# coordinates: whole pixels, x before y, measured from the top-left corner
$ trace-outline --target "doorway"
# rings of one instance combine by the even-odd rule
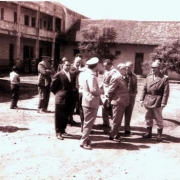
[[[135,56],[135,66],[134,73],[137,75],[142,75],[142,64],[144,57],[144,53],[136,53]]]

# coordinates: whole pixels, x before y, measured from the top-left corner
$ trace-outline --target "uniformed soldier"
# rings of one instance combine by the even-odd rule
[[[151,66],[152,70],[152,74],[150,74],[147,76],[145,84],[143,89],[141,99],[140,97],[141,105],[144,106],[147,110],[147,111],[145,115],[146,124],[147,128],[147,133],[143,135],[143,138],[151,138],[152,136],[153,119],[155,119],[156,124],[157,128],[157,133],[158,133],[157,137],[157,141],[161,141],[162,140],[161,137],[163,129],[163,123],[162,110],[166,105],[168,100],[169,94],[169,84],[168,77],[160,72],[160,63],[154,62],[153,62]]]

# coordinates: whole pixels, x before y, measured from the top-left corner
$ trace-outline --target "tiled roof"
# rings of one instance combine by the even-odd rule
[[[76,32],[76,37],[75,41],[79,41],[78,42],[82,40],[82,29],[87,27],[89,25],[98,24],[96,25],[107,26],[113,26],[115,29],[117,33],[116,43],[137,44],[157,45],[164,42],[165,41],[170,40],[174,40],[180,38],[180,22],[172,21],[140,21],[120,20],[100,20],[82,19],[81,21],[80,19],[80,24],[79,31]]]

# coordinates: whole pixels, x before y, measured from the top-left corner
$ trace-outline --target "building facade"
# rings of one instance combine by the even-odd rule
[[[5,68],[10,67],[15,64],[21,68],[22,68],[28,64],[31,66],[31,60],[35,59],[37,64],[42,54],[46,54],[50,56],[55,61],[59,61],[61,57],[61,46],[58,38],[61,33],[65,33],[77,19],[88,18],[84,16],[70,10],[64,6],[59,3],[43,1],[39,2],[17,1],[1,1],[0,4],[0,67]]]

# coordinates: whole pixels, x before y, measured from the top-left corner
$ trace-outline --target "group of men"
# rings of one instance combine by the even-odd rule
[[[132,134],[130,124],[137,91],[137,77],[133,72],[133,62],[120,63],[114,68],[112,60],[106,59],[103,61],[104,73],[102,86],[98,84],[97,76],[99,59],[95,57],[89,59],[83,68],[82,61],[82,56],[76,55],[73,65],[66,57],[62,62],[61,68],[55,73],[52,69],[49,63],[49,56],[42,56],[42,60],[38,65],[38,70],[39,74],[38,79],[39,101],[37,113],[46,113],[51,91],[55,96],[55,131],[58,139],[62,140],[69,135],[66,131],[66,128],[69,120],[73,121],[73,113],[76,106],[81,120],[81,128],[82,136],[80,140],[80,147],[87,149],[91,149],[90,133],[96,118],[99,106],[102,105],[102,115],[104,131],[109,135],[109,140],[112,140],[116,142],[121,142],[122,139],[119,133],[123,117],[123,115],[125,120],[124,129],[124,133],[128,135]],[[147,76],[146,81],[141,98],[141,105],[146,108],[146,113],[145,117],[147,129],[147,133],[143,135],[143,138],[151,138],[152,136],[153,119],[155,119],[158,131],[157,141],[162,141],[161,137],[163,129],[162,109],[167,103],[169,95],[169,84],[168,77],[162,73],[160,68],[161,66],[159,61],[152,62],[152,73]],[[17,101],[15,104],[12,97],[12,107],[17,105]],[[14,77],[18,75],[13,72]],[[17,87],[13,85],[12,89]],[[13,79],[11,74],[12,82],[13,84]],[[110,117],[112,121],[110,124]]]

